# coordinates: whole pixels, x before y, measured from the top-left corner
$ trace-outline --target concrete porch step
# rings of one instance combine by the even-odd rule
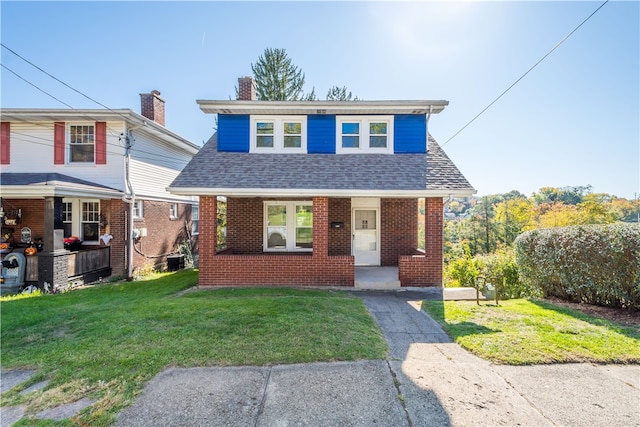
[[[398,267],[355,267],[355,289],[382,290],[396,290],[401,288],[398,271]]]

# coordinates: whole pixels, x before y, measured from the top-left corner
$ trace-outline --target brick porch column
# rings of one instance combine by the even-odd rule
[[[443,276],[443,198],[425,198],[425,252],[428,265],[429,278],[429,282],[442,284]]]
[[[216,274],[214,265],[214,260],[216,255],[217,239],[217,196],[201,196],[199,204],[199,267],[199,285],[206,285],[212,283],[212,279]]]
[[[66,286],[68,282],[68,251],[64,249],[64,239],[62,201],[62,197],[45,197],[44,228],[43,243],[44,251],[38,254],[38,283],[41,288],[46,283],[50,286]]]
[[[328,258],[329,213],[328,210],[329,205],[329,201],[327,197],[313,197],[313,257],[317,257]]]

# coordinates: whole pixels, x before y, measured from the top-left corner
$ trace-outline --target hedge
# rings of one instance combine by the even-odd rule
[[[640,308],[640,224],[611,224],[607,225],[591,225],[532,230],[521,234],[514,242],[520,279],[527,285],[539,287],[544,296],[553,296],[572,301],[608,306]]]

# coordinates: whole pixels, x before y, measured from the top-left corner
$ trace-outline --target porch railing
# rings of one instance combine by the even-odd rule
[[[111,274],[110,259],[110,247],[106,246],[69,252],[67,256],[67,274],[70,280],[77,278],[84,278],[85,282],[96,279],[100,277],[107,277]],[[26,265],[25,282],[38,282],[38,256],[28,256]]]

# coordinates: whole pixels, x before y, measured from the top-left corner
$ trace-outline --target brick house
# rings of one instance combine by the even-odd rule
[[[443,202],[450,197],[467,197],[476,192],[428,133],[427,125],[431,116],[443,110],[448,101],[256,101],[252,78],[240,78],[238,101],[197,101],[203,113],[217,114],[218,130],[168,188],[173,194],[200,196],[200,286],[238,285],[343,286],[395,288],[402,286],[442,286],[443,238]],[[216,241],[217,229],[216,210],[220,195],[226,198],[226,249],[218,252]],[[418,201],[423,198],[425,202],[425,251],[418,250]],[[374,276],[392,275],[388,279],[359,280],[373,270]]]
[[[41,250],[35,257],[27,257],[27,281],[63,285],[70,281],[81,282],[109,276],[132,277],[135,270],[150,264],[159,268],[166,264],[168,255],[175,253],[180,244],[188,240],[197,251],[197,197],[171,194],[165,189],[198,151],[198,146],[165,128],[165,102],[158,91],[141,94],[141,115],[129,109],[0,109],[1,128],[0,147],[1,222],[3,242],[10,246],[2,252],[23,251],[29,244],[38,243]],[[67,240],[77,236],[77,243]]]

